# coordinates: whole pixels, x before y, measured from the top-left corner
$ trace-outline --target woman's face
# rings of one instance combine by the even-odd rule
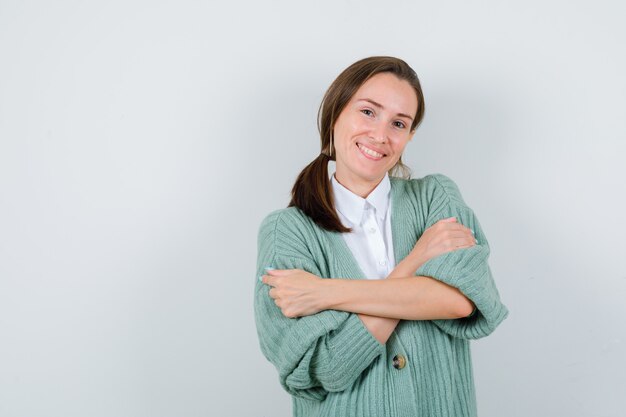
[[[335,176],[340,183],[360,196],[365,197],[375,188],[385,175],[398,161],[406,145],[413,135],[410,128],[417,110],[417,95],[410,84],[390,73],[379,73],[368,80],[360,87],[342,111],[336,121],[333,132],[336,171]]]

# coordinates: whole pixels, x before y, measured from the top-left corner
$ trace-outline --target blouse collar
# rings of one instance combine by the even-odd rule
[[[375,213],[380,222],[384,221],[389,206],[391,186],[388,173],[386,173],[384,177],[376,187],[370,193],[366,198],[362,198],[351,191],[338,182],[333,173],[331,181],[334,198],[335,208],[354,225],[361,225],[366,206],[371,206],[375,209]]]

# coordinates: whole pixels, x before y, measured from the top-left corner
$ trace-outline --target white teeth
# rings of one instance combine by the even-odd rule
[[[369,155],[376,158],[380,158],[384,156],[383,155],[368,148],[359,144],[359,148],[364,152]]]

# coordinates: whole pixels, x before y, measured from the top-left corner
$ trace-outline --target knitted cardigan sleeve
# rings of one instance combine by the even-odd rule
[[[460,249],[440,255],[427,261],[417,270],[416,275],[431,277],[457,288],[476,305],[476,311],[470,317],[450,320],[433,320],[434,324],[447,333],[455,337],[466,339],[477,339],[489,335],[508,316],[508,309],[501,301],[488,262],[490,247],[481,226],[472,209],[466,205],[456,184],[448,177],[442,174],[433,174],[426,177],[429,181],[426,187],[430,195],[430,208],[425,228],[429,227],[441,219],[455,216],[460,223],[474,230],[478,243],[473,247]]]
[[[341,391],[350,387],[364,370],[380,355],[385,351],[385,347],[369,332],[357,315],[335,310],[326,310],[313,315],[296,318],[286,318],[269,294],[270,287],[257,279],[254,294],[254,309],[256,325],[262,353],[278,370],[280,383],[287,392],[295,396],[322,401],[330,391]],[[263,275],[265,266],[277,269],[301,269],[322,277],[320,269],[311,255],[298,232],[297,227],[282,219],[285,209],[275,211],[265,218],[259,229],[258,242],[257,275]]]

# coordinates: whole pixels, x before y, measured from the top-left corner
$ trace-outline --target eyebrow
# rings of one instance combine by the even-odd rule
[[[364,99],[359,99],[356,101],[366,101],[370,103],[379,108],[384,110],[384,106],[383,106],[379,103],[371,99],[367,98],[362,98]],[[413,118],[413,117],[403,113],[398,113],[397,116],[404,117],[410,119],[412,122]]]

